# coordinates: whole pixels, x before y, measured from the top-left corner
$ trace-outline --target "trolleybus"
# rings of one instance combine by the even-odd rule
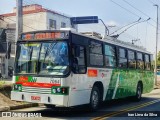
[[[11,99],[18,101],[24,101],[36,103],[42,103],[47,105],[51,105],[69,107],[87,104],[89,105],[91,109],[96,110],[102,101],[123,98],[130,96],[133,96],[135,100],[140,101],[142,93],[150,92],[153,88],[154,82],[154,74],[151,68],[152,54],[144,49],[140,47],[124,42],[108,36],[107,38],[101,39],[93,37],[70,31],[56,30],[47,30],[45,31],[40,31],[24,33],[22,34],[17,43],[17,48],[15,62],[15,68],[13,78],[14,85],[11,94]]]

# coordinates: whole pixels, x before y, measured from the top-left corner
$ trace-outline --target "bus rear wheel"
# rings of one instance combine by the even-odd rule
[[[136,101],[140,101],[142,97],[142,87],[141,83],[138,83],[135,97],[134,96],[135,100]]]
[[[100,102],[100,92],[97,86],[94,86],[92,89],[90,99],[90,109],[93,111],[97,110],[99,106]]]

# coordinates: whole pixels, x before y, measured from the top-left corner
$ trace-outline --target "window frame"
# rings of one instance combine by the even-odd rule
[[[119,46],[117,49],[118,49],[117,52],[117,67],[123,69],[127,69],[128,67],[128,57],[127,48]],[[119,64],[120,59],[126,59],[127,60],[126,65],[126,67],[120,67]],[[125,53],[126,57],[125,58],[121,57],[120,56],[120,49],[124,49],[126,54]]]
[[[136,68],[140,70],[145,70],[145,65],[144,62],[145,64],[144,59],[144,54],[145,53],[138,51],[136,53]],[[138,61],[143,62],[143,69],[142,69],[138,67],[138,62],[140,62]],[[139,60],[138,57],[138,53],[142,54],[142,60]]]
[[[132,49],[127,49],[128,58],[127,56],[128,60],[128,67],[130,69],[137,69],[137,62],[136,57],[137,59],[136,55],[136,51]],[[134,60],[135,64],[136,64],[135,67],[136,68],[131,68],[129,65],[130,64],[130,60],[133,61]],[[135,59],[130,59],[129,56],[129,54],[130,56],[129,51],[134,53],[134,58]]]
[[[101,41],[93,40],[95,39],[90,39],[89,44],[89,56],[88,54],[89,58],[89,66],[94,67],[100,67],[100,68],[104,67],[104,49],[104,45],[102,45],[106,42]],[[98,55],[102,55],[103,59],[102,57],[102,62],[103,64],[101,65],[95,65],[91,64],[91,60],[90,62],[91,58],[90,56],[91,54]],[[91,52],[91,43],[92,41],[100,44],[101,46],[101,52],[103,53],[99,54],[101,53],[97,53]]]
[[[144,69],[148,71],[152,70],[151,69],[151,62],[150,55],[145,53],[144,56]],[[149,69],[146,69],[146,63],[149,63]],[[146,62],[146,54],[148,57],[149,62]]]
[[[61,28],[66,28],[66,23],[65,22],[61,22]]]
[[[88,58],[86,57],[86,46],[83,45],[73,43],[71,48],[74,49],[75,46],[79,46],[84,48],[84,63],[85,65],[84,66],[85,67],[85,72],[81,73],[78,72],[78,73],[76,73],[73,71],[73,62],[72,62],[72,70],[74,74],[86,74],[87,73],[87,59],[86,58]],[[72,61],[73,61],[74,58],[73,53],[72,53]],[[83,65],[78,65],[78,66],[83,66]],[[73,52],[73,51],[72,52]]]
[[[57,29],[57,21],[53,19],[49,19],[49,29]]]
[[[104,66],[110,68],[116,68],[117,66],[117,46],[112,44],[106,43],[104,43],[104,48],[103,46],[104,50]],[[114,56],[106,55],[105,52],[105,46],[107,45],[113,48],[114,48],[115,52],[115,55]],[[108,66],[106,63],[106,56],[110,57],[115,58],[115,66]]]

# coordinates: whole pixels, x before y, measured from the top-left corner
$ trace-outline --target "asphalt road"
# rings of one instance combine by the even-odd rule
[[[104,103],[97,112],[91,112],[87,111],[87,106],[86,106],[82,108],[75,108],[69,109],[63,108],[49,109],[44,106],[29,108],[16,110],[12,111],[12,114],[16,113],[14,118],[4,117],[2,118],[1,116],[0,120],[22,120],[20,119],[27,120],[44,120],[63,119],[69,119],[76,120],[74,119],[85,120],[103,120],[107,119],[112,120],[134,120],[141,119],[145,120],[148,119],[155,120],[159,120],[160,118],[160,90],[156,90],[151,93],[147,94],[144,94],[142,100],[139,102],[133,102],[130,97],[130,99],[123,99],[111,101]],[[32,115],[30,114],[36,113],[34,114],[39,113],[38,115],[41,115],[42,117],[27,117],[21,118],[22,117],[17,117],[15,116],[19,114],[17,113],[21,113],[23,112]]]

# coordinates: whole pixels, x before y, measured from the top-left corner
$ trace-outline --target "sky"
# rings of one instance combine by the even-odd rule
[[[137,20],[141,17],[140,21],[144,21],[150,17],[151,18],[150,20],[146,22],[142,22],[136,25],[135,25],[120,35],[118,39],[128,42],[132,42],[132,40],[134,40],[138,39],[138,41],[134,44],[139,45],[145,47],[149,51],[155,54],[156,32],[156,20],[157,14],[156,7],[152,5],[157,3],[160,7],[160,1],[158,0],[23,0],[24,5],[27,4],[39,4],[46,8],[64,13],[70,16],[97,16],[104,21],[104,23],[108,26],[112,26],[114,25],[116,27],[108,27],[111,33],[116,30],[124,26]],[[79,32],[91,31],[92,32],[94,31],[99,33],[104,34],[104,29],[105,29],[101,22],[98,24],[79,25]],[[1,0],[0,5],[0,14],[5,13],[12,12],[13,7],[17,6],[16,5],[16,0]],[[120,31],[114,34],[118,34],[124,30],[125,28]],[[160,45],[158,45],[158,50],[160,50]]]

